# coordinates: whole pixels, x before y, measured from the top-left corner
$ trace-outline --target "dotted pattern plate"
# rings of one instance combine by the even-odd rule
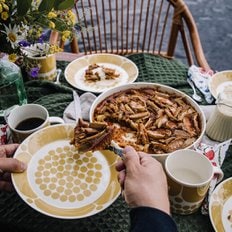
[[[137,79],[138,75],[138,69],[136,65],[130,60],[125,57],[113,54],[93,54],[91,55],[87,55],[77,59],[73,61],[66,67],[65,72],[65,77],[67,81],[71,85],[76,88],[84,91],[88,91],[96,93],[100,93],[117,86],[133,82]],[[111,80],[102,80],[94,82],[86,82],[84,76],[86,71],[91,64],[97,64],[104,67],[109,68],[115,69],[120,75],[116,78]]]
[[[117,180],[117,173],[115,169],[115,164],[119,158],[113,152],[107,151],[99,151],[82,153],[78,153],[74,146],[70,145],[70,141],[73,135],[74,125],[64,124],[47,127],[31,135],[20,145],[15,154],[14,157],[27,163],[27,170],[23,173],[12,174],[13,183],[20,197],[29,205],[36,210],[47,215],[58,218],[81,218],[93,215],[103,210],[113,203],[120,194],[120,187]]]
[[[232,231],[232,177],[225,180],[218,185],[213,192],[210,198],[209,207],[209,213],[212,224],[215,230],[215,231],[219,232],[228,231]]]

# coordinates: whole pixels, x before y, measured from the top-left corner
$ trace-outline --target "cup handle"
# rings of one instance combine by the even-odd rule
[[[49,121],[51,125],[54,124],[64,124],[65,123],[63,119],[59,117],[53,116],[51,117],[49,117]]]
[[[215,175],[217,179],[217,183],[221,181],[223,179],[224,175],[224,174],[221,168],[218,167],[213,165],[214,175],[214,177]]]

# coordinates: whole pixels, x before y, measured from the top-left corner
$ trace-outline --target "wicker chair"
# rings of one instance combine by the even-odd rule
[[[75,8],[78,21],[81,21],[85,29],[79,32],[78,37],[71,42],[72,52],[77,53],[81,52],[85,54],[100,53],[111,53],[123,55],[138,53],[147,53],[156,54],[169,59],[179,56],[188,66],[195,64],[207,70],[210,68],[205,57],[200,40],[196,24],[193,17],[184,0],[93,0],[75,0]],[[50,42],[55,43],[58,37],[56,32],[52,32]]]

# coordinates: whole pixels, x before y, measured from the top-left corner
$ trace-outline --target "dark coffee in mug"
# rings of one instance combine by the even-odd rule
[[[34,117],[32,118],[28,118],[20,122],[15,128],[17,130],[25,131],[27,130],[31,130],[36,128],[43,124],[45,120],[41,118]]]

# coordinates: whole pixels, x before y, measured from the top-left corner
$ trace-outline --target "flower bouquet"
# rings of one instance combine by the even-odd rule
[[[37,61],[31,62],[32,58],[47,57],[62,50],[56,45],[49,45],[49,34],[52,29],[59,32],[63,41],[70,40],[75,32],[75,25],[77,24],[75,15],[72,11],[74,4],[74,0],[0,0],[0,53],[7,54],[9,60],[24,68],[30,77],[37,78],[42,68],[42,63]]]

